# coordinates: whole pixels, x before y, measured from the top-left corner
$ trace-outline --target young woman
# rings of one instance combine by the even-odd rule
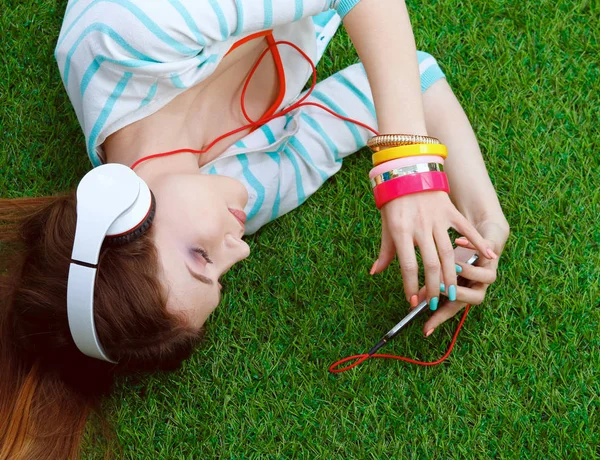
[[[81,434],[90,411],[97,409],[100,398],[109,392],[115,374],[176,369],[200,340],[203,323],[220,301],[220,276],[250,254],[243,237],[301,204],[341,167],[342,159],[364,147],[375,130],[383,134],[404,134],[412,140],[445,144],[448,154],[443,166],[452,192],[424,188],[380,203],[382,222],[381,250],[370,273],[383,272],[398,254],[406,299],[413,305],[426,298],[434,310],[437,306],[441,283],[450,300],[424,325],[426,335],[469,303],[482,303],[487,287],[495,280],[498,258],[510,233],[468,120],[431,55],[417,52],[406,8],[402,0],[226,0],[152,2],[137,0],[69,0],[55,53],[62,79],[86,137],[88,154],[94,166],[113,163],[129,166],[153,194],[154,217],[146,232],[119,245],[103,244],[94,277],[92,323],[94,337],[106,358],[93,357],[80,346],[68,324],[67,296],[76,229],[83,213],[75,193],[55,197],[0,201],[1,236],[4,266],[0,318],[0,458],[76,458]],[[321,81],[309,94],[302,91],[342,19],[362,62]],[[426,286],[419,292],[415,246],[419,247],[425,268]],[[460,265],[474,249],[483,256],[479,267]],[[454,251],[447,232],[451,226],[465,236]],[[457,263],[470,287],[456,287]],[[441,174],[441,157],[426,165]],[[382,153],[390,143],[379,142]]]

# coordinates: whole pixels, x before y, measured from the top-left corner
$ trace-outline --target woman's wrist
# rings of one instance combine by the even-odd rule
[[[499,255],[503,250],[510,233],[510,227],[503,214],[491,217],[487,220],[473,223],[474,226],[484,238],[493,242],[496,246],[494,249]]]
[[[503,212],[497,195],[493,185],[484,168],[485,175],[476,173],[470,174],[470,180],[465,182],[465,174],[458,175],[456,164],[452,167],[451,161],[445,161],[445,171],[447,174],[451,190],[451,199],[460,213],[470,222],[475,226],[491,222],[496,223],[499,227],[504,228],[508,231],[509,227]],[[452,154],[449,154],[448,160],[452,160]]]
[[[501,228],[506,229],[507,233],[509,230],[509,224],[501,209],[490,209],[489,206],[482,205],[475,208],[471,208],[464,210],[459,208],[459,210],[475,227],[493,224]]]

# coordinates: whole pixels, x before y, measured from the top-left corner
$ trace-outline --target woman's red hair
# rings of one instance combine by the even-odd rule
[[[94,315],[98,336],[106,352],[117,365],[87,357],[76,348],[69,330],[66,309],[67,278],[76,222],[76,203],[74,192],[61,196],[12,200],[0,199],[0,459],[78,459],[82,437],[89,415],[98,411],[101,398],[110,393],[115,375],[143,372],[176,370],[202,337],[202,331],[188,327],[184,319],[167,312],[167,301],[158,276],[159,265],[151,230],[136,241],[117,247],[102,247],[94,296]]]

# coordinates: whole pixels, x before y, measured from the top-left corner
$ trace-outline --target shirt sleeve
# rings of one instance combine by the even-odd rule
[[[196,38],[198,44],[203,46],[213,43],[226,41],[231,37],[247,35],[258,31],[272,29],[282,25],[297,21],[308,16],[314,16],[333,8],[342,18],[361,0],[213,0],[201,1],[193,0],[169,0],[184,18],[190,30],[197,31],[189,38]]]
[[[331,8],[335,9],[342,19],[344,18],[346,14],[350,12],[359,2],[361,0],[334,0],[332,3]]]

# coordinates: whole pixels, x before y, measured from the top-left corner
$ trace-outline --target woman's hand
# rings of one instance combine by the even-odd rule
[[[423,327],[423,332],[426,337],[432,334],[435,328],[461,311],[467,304],[478,305],[483,302],[487,289],[496,279],[499,259],[480,258],[476,266],[464,264],[477,249],[468,239],[462,237],[455,240],[458,246],[454,251],[455,259],[462,270],[459,275],[469,281],[466,287],[457,287],[456,301],[445,301],[442,305],[429,319]],[[499,223],[489,221],[477,226],[481,233],[487,240],[493,242],[495,253],[501,254],[509,234],[509,230],[507,222]],[[419,294],[419,302],[426,298],[426,289],[422,288]]]
[[[454,297],[454,292],[459,293],[456,284],[456,271],[454,250],[448,234],[448,228],[453,228],[466,238],[485,258],[492,260],[498,256],[493,251],[494,246],[493,242],[485,240],[476,229],[454,206],[447,193],[439,191],[412,194],[394,199],[382,207],[382,240],[380,254],[372,269],[370,274],[379,273],[387,268],[397,252],[399,259],[406,298],[414,307],[418,302],[418,265],[415,252],[415,246],[419,247],[423,262],[426,282],[425,295],[433,308],[437,307],[440,289],[440,280],[445,280],[449,296]]]

